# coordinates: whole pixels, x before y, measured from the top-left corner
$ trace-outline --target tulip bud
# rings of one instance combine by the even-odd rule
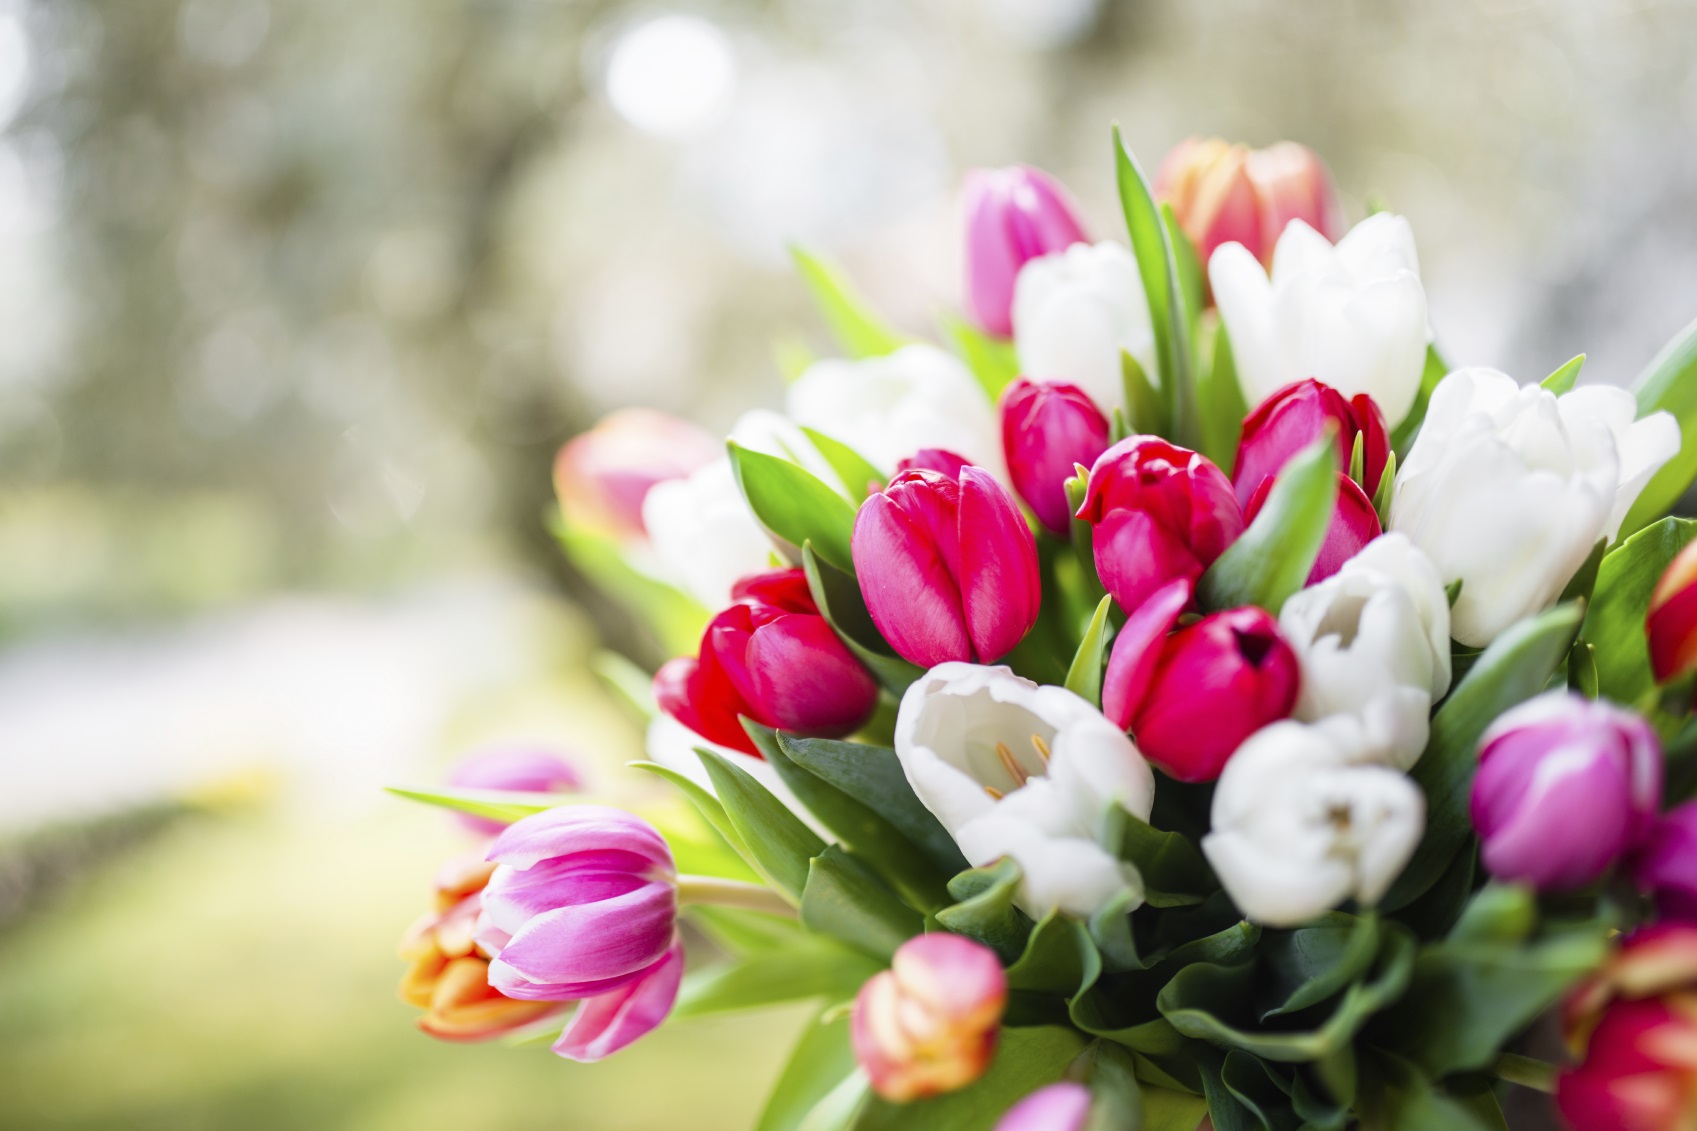
[[[683,948],[676,929],[677,877],[670,851],[659,831],[633,814],[601,806],[579,805],[540,812],[512,824],[498,836],[487,857],[497,865],[484,890],[476,941],[492,958],[489,983],[507,997],[534,1002],[581,1001],[553,1051],[574,1060],[597,1060],[624,1047],[657,1026],[671,1010],[683,972]]]
[[[995,1131],[1084,1131],[1091,1114],[1091,1092],[1084,1085],[1070,1081],[1061,1081],[1033,1092],[1007,1111],[997,1125]]]
[[[517,747],[513,748],[495,748],[472,753],[460,761],[449,775],[448,784],[461,789],[539,793],[573,792],[582,788],[582,778],[573,766],[555,753],[538,749]],[[478,834],[492,836],[499,833],[508,823],[466,813],[455,814],[467,828]]]
[[[1222,243],[1237,242],[1249,249],[1264,265],[1271,265],[1277,238],[1292,219],[1301,219],[1333,241],[1343,233],[1342,214],[1326,164],[1311,150],[1294,142],[1281,142],[1260,151],[1219,139],[1190,137],[1171,150],[1156,173],[1155,193],[1172,206],[1180,225],[1195,245],[1203,264]]]
[[[1016,276],[1028,260],[1061,251],[1088,238],[1065,189],[1049,175],[1035,168],[1017,166],[1000,169],[974,169],[966,177],[965,287],[967,308],[974,321],[987,332],[1005,338],[1012,334],[1011,312]]]
[[[590,430],[577,436],[561,447],[554,465],[555,488],[567,521],[627,536],[639,536],[646,532],[641,508],[649,490],[658,483],[685,477],[719,457],[723,449],[708,433],[691,423],[649,408],[627,408],[607,415]]]
[[[1179,578],[1149,597],[1129,618],[1114,642],[1102,688],[1104,714],[1117,725],[1130,731],[1144,756],[1172,777],[1185,782],[1214,781],[1237,748],[1250,734],[1292,713],[1299,692],[1300,664],[1269,613],[1250,606],[1213,614],[1174,632],[1173,627],[1191,599],[1191,583]]]
[[[887,642],[905,659],[926,668],[951,660],[991,662],[1009,653],[1037,620],[1041,595],[1035,539],[1013,500],[989,474],[975,466],[966,466],[956,480],[923,469],[903,472],[861,506],[853,529],[851,551],[861,591],[874,624]]]
[[[1653,591],[1649,604],[1646,625],[1651,666],[1658,682],[1665,682],[1697,671],[1697,543],[1689,544],[1672,560]]]
[[[1336,574],[1342,566],[1382,533],[1380,520],[1372,501],[1356,482],[1341,472],[1337,474],[1338,489],[1334,513],[1318,555],[1304,585],[1312,586]],[[1266,478],[1249,501],[1244,513],[1245,523],[1254,522],[1271,491],[1276,479]]]
[[[896,474],[916,469],[933,471],[943,475],[950,479],[958,479],[961,469],[968,465],[968,461],[963,457],[949,450],[936,448],[925,448],[917,451],[911,456],[901,459],[896,466]]]
[[[657,672],[653,688],[661,708],[707,740],[753,754],[757,752],[738,719],[742,715],[769,727],[811,736],[841,737],[857,730],[876,704],[877,684],[819,613],[802,569],[787,569],[746,577],[732,589],[736,602],[715,616],[704,631],[698,657],[673,659]]]
[[[1384,417],[1370,396],[1362,392],[1349,400],[1330,387],[1310,378],[1284,386],[1259,405],[1244,421],[1233,474],[1234,489],[1240,505],[1247,507],[1264,481],[1274,478],[1290,459],[1324,434],[1328,425],[1335,426],[1339,471],[1348,473],[1358,436],[1363,450],[1363,475],[1359,485],[1370,498],[1377,491],[1388,460],[1390,445]]]
[[[1555,1103],[1569,1125],[1577,1129],[1619,1129],[1623,1131],[1686,1131],[1697,1117],[1697,927],[1665,924],[1636,931],[1593,977],[1576,989],[1564,1005],[1563,1020],[1569,1045],[1582,1062],[1558,1077]]]
[[[1662,918],[1697,924],[1697,800],[1671,810],[1658,821],[1634,860],[1633,869],[1635,880],[1640,887],[1652,893]]]
[[[959,1089],[979,1078],[992,1060],[1007,994],[1006,977],[993,950],[959,935],[936,933],[909,939],[896,950],[891,968],[868,979],[855,999],[851,1027],[854,1052],[877,1094],[890,1101],[902,1103]]]
[[[1484,733],[1471,798],[1471,818],[1482,842],[1482,858],[1487,869],[1499,879],[1526,882],[1546,891],[1582,887],[1602,877],[1618,858],[1643,842],[1656,818],[1661,796],[1661,754],[1655,733],[1641,717],[1616,706],[1562,691],[1543,694],[1505,713]]]
[[[1059,537],[1070,531],[1071,510],[1064,485],[1074,474],[1074,464],[1089,466],[1109,445],[1109,423],[1089,397],[1074,384],[1037,382],[1020,377],[1005,390],[1001,403],[1003,447],[1013,485],[1044,527]]]
[[[1131,436],[1105,451],[1092,466],[1086,497],[1076,516],[1093,525],[1092,540],[1096,568],[1102,583],[1123,611],[1131,613],[1151,594],[1176,578],[1194,582],[1238,536],[1244,527],[1241,509],[1224,474],[1204,456],[1152,436]]]

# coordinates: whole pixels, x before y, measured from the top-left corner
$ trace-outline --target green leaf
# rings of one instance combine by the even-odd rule
[[[850,1131],[864,1109],[870,1094],[870,1082],[864,1071],[858,1069],[845,1077],[807,1114],[797,1131]]]
[[[1373,496],[1373,506],[1383,529],[1389,529],[1390,510],[1393,499],[1397,464],[1397,456],[1394,450],[1388,453],[1386,464],[1381,474],[1380,480]],[[1450,602],[1453,607],[1453,597]]]
[[[808,879],[809,860],[824,851],[824,841],[756,780],[715,751],[700,749],[696,750],[712,781],[716,794],[755,866],[793,903],[800,904]]]
[[[1204,329],[1200,335],[1203,355],[1198,366],[1197,392],[1202,452],[1224,471],[1230,471],[1234,466],[1244,420],[1250,412],[1237,377],[1230,339],[1222,321],[1216,315],[1207,320],[1212,329]]]
[[[1348,477],[1360,484],[1364,477],[1364,452],[1366,433],[1362,431],[1357,433],[1354,439],[1349,460]]]
[[[1557,603],[1563,603],[1574,600],[1590,601],[1593,596],[1602,560],[1607,549],[1606,539],[1599,539],[1584,562],[1569,581],[1559,598]]]
[[[717,797],[688,776],[674,769],[650,761],[636,761],[629,764],[634,768],[656,774],[680,789],[712,827],[741,856],[753,866],[754,859],[746,843]]]
[[[1099,960],[1092,940],[1083,924],[1058,912],[1052,912],[1041,920],[1031,934],[1023,953],[1006,971],[1010,989],[1069,997],[1078,992],[1088,973],[1093,978]]]
[[[1558,606],[1513,625],[1487,647],[1441,705],[1433,719],[1427,749],[1410,774],[1426,795],[1428,829],[1410,862],[1380,906],[1391,911],[1407,905],[1431,887],[1472,832],[1467,807],[1479,739],[1490,723],[1506,710],[1540,693],[1565,660],[1585,610],[1578,602]]]
[[[1593,646],[1600,694],[1622,703],[1635,704],[1655,690],[1656,684],[1649,660],[1645,624],[1651,594],[1672,559],[1697,536],[1697,520],[1668,517],[1638,531],[1604,556],[1598,569],[1594,598],[1588,609],[1580,638]]]
[[[1405,1060],[1380,1050],[1372,1050],[1367,1059],[1367,1084],[1362,1095],[1362,1125],[1375,1131],[1432,1131],[1441,1127],[1445,1131],[1488,1131],[1489,1125],[1480,1122],[1467,1105],[1440,1093]]]
[[[886,481],[884,476],[876,467],[847,445],[821,432],[802,426],[801,430],[821,456],[837,475],[852,503],[857,503],[873,491],[882,489]]]
[[[802,545],[802,563],[808,580],[810,592],[822,615],[843,642],[868,669],[884,688],[898,696],[923,673],[922,669],[895,655],[879,634],[868,613],[856,579],[820,558],[809,542]]]
[[[598,587],[619,600],[623,606],[639,612],[668,656],[694,652],[710,613],[694,599],[672,585],[632,567],[620,542],[605,533],[580,525],[568,525],[556,510],[549,520],[550,529],[569,561]]]
[[[1209,894],[1219,889],[1218,883],[1198,848],[1181,834],[1157,830],[1116,804],[1110,810],[1103,843],[1111,847],[1118,857],[1134,865],[1143,879],[1146,899],[1151,906],[1159,908],[1199,904]]]
[[[1005,964],[1011,964],[1023,954],[1034,927],[1031,919],[1015,906],[1021,879],[1020,869],[1012,859],[1005,857],[984,867],[961,872],[949,881],[950,894],[959,902],[936,913],[936,920],[950,931],[963,935],[995,950]]]
[[[1068,1027],[1052,1026],[1002,1030],[995,1058],[985,1074],[966,1088],[938,1097],[906,1104],[895,1104],[873,1097],[853,1125],[855,1131],[992,1131],[1008,1108],[1034,1090],[1059,1080],[1085,1045],[1087,1039]]]
[[[1191,367],[1189,326],[1175,256],[1161,210],[1139,165],[1124,145],[1117,125],[1113,132],[1118,190],[1133,252],[1136,258],[1149,309],[1155,338],[1160,390],[1171,439],[1193,448],[1197,442],[1195,391]]]
[[[1352,916],[1339,911],[1322,916],[1315,924],[1293,930],[1264,932],[1261,953],[1278,1003],[1260,1012],[1260,1020],[1299,1012],[1332,998],[1366,973],[1380,948],[1379,923],[1373,915]]]
[[[1125,400],[1125,428],[1131,433],[1166,435],[1170,428],[1165,403],[1139,362],[1129,352],[1121,349],[1122,389]]]
[[[881,964],[823,938],[802,936],[797,942],[783,949],[760,952],[741,960],[691,972],[685,977],[671,1018],[683,1019],[764,1007],[787,1002],[811,999],[842,1000],[856,994],[865,980],[882,969]]]
[[[1160,208],[1168,245],[1172,249],[1179,294],[1182,298],[1187,331],[1193,348],[1197,338],[1198,322],[1206,304],[1206,282],[1202,265],[1195,246],[1183,230],[1170,203],[1162,202]]]
[[[811,861],[800,907],[802,923],[811,931],[830,936],[866,954],[886,961],[902,943],[923,931],[924,917],[904,904],[872,871],[835,844],[826,848]]]
[[[1697,321],[1693,322],[1672,339],[1637,378],[1633,388],[1640,418],[1662,409],[1670,412],[1679,426],[1682,440],[1679,452],[1651,479],[1630,510],[1618,534],[1623,539],[1664,515],[1697,477]]]
[[[1541,387],[1555,395],[1559,396],[1571,390],[1574,386],[1581,369],[1586,359],[1586,355],[1581,353],[1559,367],[1541,382]]]
[[[1536,895],[1529,887],[1492,881],[1476,893],[1448,935],[1447,942],[1454,944],[1486,943],[1519,944],[1530,935],[1537,923]]]
[[[1476,852],[1470,848],[1457,852],[1444,872],[1423,895],[1396,912],[1396,918],[1412,928],[1423,941],[1442,937],[1450,931],[1469,901],[1476,869]]]
[[[1305,586],[1331,523],[1337,492],[1336,439],[1328,425],[1327,433],[1294,455],[1280,471],[1262,509],[1243,534],[1204,573],[1199,584],[1199,599],[1205,608],[1215,610],[1255,604],[1276,615],[1287,598]]]
[[[1108,613],[1112,606],[1112,598],[1104,595],[1097,606],[1068,671],[1065,682],[1066,688],[1099,708],[1101,703],[1101,685],[1106,652],[1108,627]]]
[[[1239,1050],[1231,1050],[1226,1055],[1218,1077],[1221,1084],[1242,1109],[1251,1114],[1262,1131],[1295,1131],[1301,1121],[1290,1107],[1288,1085],[1265,1062]]]
[[[1143,1120],[1141,1131],[1195,1131],[1208,1111],[1205,1098],[1162,1087],[1152,1087],[1145,1085],[1142,1090],[1143,1106]]]
[[[530,815],[567,804],[580,804],[592,800],[588,795],[538,794],[496,790],[474,790],[449,788],[430,790],[391,786],[386,791],[401,798],[506,823],[514,822]]]
[[[717,946],[731,955],[740,957],[759,952],[769,952],[793,946],[808,939],[796,918],[751,910],[700,903],[690,903],[680,911]]]
[[[652,675],[621,653],[605,649],[596,653],[590,664],[591,670],[644,722],[652,721],[659,711],[652,691]]]
[[[1019,374],[1019,363],[1013,342],[991,337],[965,321],[954,317],[946,317],[943,323],[944,333],[953,341],[967,366],[992,402],[998,400],[1004,390]]]
[[[839,345],[852,358],[880,357],[908,344],[908,339],[882,320],[839,268],[822,257],[798,246],[792,246],[791,252],[803,279]]]
[[[769,532],[798,549],[810,541],[822,558],[843,570],[853,573],[851,542],[856,510],[843,496],[795,463],[748,449],[731,440],[726,444],[740,488],[757,518]]]
[[[798,1131],[808,1114],[841,1082],[856,1071],[856,1063],[849,1034],[849,1018],[841,1016],[827,1022],[822,1015],[804,1030],[777,1082],[757,1125],[757,1131]]]
[[[1429,345],[1427,352],[1420,386],[1409,412],[1402,422],[1394,427],[1391,436],[1392,448],[1400,460],[1404,462],[1425,417],[1428,408],[1430,397],[1436,386],[1448,372],[1448,366],[1433,345]]]

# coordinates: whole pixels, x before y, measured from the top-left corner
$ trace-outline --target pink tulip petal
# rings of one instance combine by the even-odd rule
[[[864,502],[857,516],[852,537],[853,558],[863,597],[876,628],[898,654],[921,667],[931,667],[949,660],[972,660],[972,646],[965,627],[956,580],[941,557],[935,540],[886,495],[876,495]]]
[[[655,866],[671,872],[674,867],[666,840],[647,822],[627,811],[599,805],[574,805],[551,809],[524,818],[505,829],[488,851],[488,860],[523,870],[546,858],[584,851],[616,849],[642,856]]]
[[[640,978],[617,990],[584,1000],[552,1049],[562,1057],[582,1062],[597,1061],[627,1046],[660,1025],[674,1006],[684,970],[684,950],[681,940],[675,940],[663,956]]]
[[[1180,577],[1152,593],[1129,617],[1114,640],[1102,686],[1103,713],[1122,730],[1130,728],[1132,719],[1144,700],[1161,656],[1163,643],[1192,599],[1192,586],[1189,580]]]
[[[878,687],[868,671],[843,644],[821,616],[790,615],[759,628],[749,641],[746,657],[753,692],[752,701],[758,704],[764,725],[798,733],[840,738],[861,726],[876,704]]]
[[[977,660],[989,664],[1011,651],[1037,621],[1041,595],[1035,539],[1010,497],[989,474],[976,467],[966,467],[961,473],[958,541],[961,548],[961,591],[967,628]]]
[[[1061,1081],[1033,1092],[1009,1110],[996,1125],[995,1131],[1083,1131],[1091,1109],[1091,1093],[1084,1085],[1070,1081]]]
[[[671,884],[655,882],[624,895],[589,904],[562,906],[530,918],[516,931],[497,957],[533,983],[583,982],[622,976],[656,961],[669,942],[676,915],[676,895]]]

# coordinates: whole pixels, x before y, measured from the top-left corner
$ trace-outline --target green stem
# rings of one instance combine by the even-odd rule
[[[769,913],[794,918],[796,909],[778,893],[761,884],[716,877],[693,875],[680,875],[676,884],[680,905],[703,904]]]
[[[1554,1093],[1557,1071],[1554,1065],[1534,1058],[1512,1053],[1502,1053],[1492,1065],[1491,1071],[1500,1079],[1545,1093]]]

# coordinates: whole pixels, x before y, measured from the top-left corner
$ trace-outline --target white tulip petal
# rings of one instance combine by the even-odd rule
[[[770,568],[772,542],[749,509],[727,459],[710,463],[686,478],[661,482],[649,490],[642,505],[643,520],[656,558],[667,575],[706,607],[715,610],[729,604],[732,585],[743,577]]]
[[[1078,385],[1107,414],[1123,402],[1121,350],[1131,353],[1154,383],[1159,381],[1152,325],[1136,259],[1124,245],[1106,241],[1095,245],[1075,244],[1063,252],[1034,259],[1024,265],[1017,276],[1012,315],[1021,374],[1036,380],[1062,381]]]

